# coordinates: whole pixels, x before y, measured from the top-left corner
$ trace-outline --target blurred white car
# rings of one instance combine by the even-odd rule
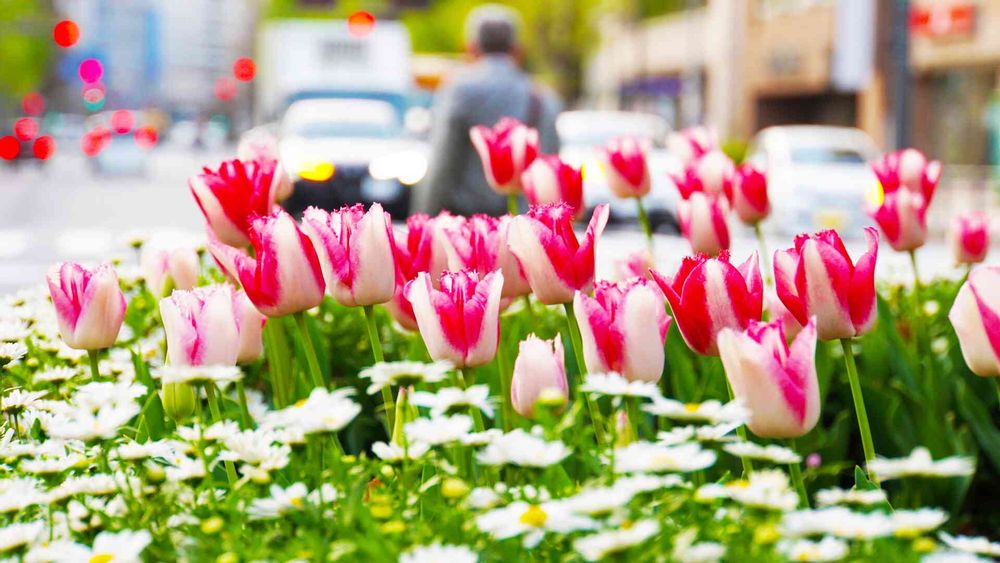
[[[404,126],[404,114],[399,105],[383,99],[357,96],[304,99],[292,102],[287,109],[279,127],[279,154],[295,185],[295,192],[285,205],[293,212],[298,212],[310,205],[331,209],[350,204],[379,202],[394,216],[403,217],[408,214],[409,187],[419,182],[427,172],[428,157],[426,144],[409,136]]]
[[[828,126],[797,125],[769,127],[759,132],[748,146],[747,160],[767,171],[772,214],[764,226],[766,230],[784,235],[836,228],[846,239],[860,236],[862,227],[872,223],[866,212],[870,205],[877,204],[881,194],[879,183],[869,165],[878,155],[876,145],[866,133],[856,128]]]
[[[617,198],[611,192],[606,179],[602,154],[606,144],[613,138],[626,136],[646,140],[650,146],[647,157],[651,178],[651,192],[643,200],[654,228],[665,226],[673,230],[677,229],[676,208],[679,197],[669,174],[680,174],[682,167],[680,161],[665,150],[664,145],[669,128],[665,120],[654,114],[620,111],[566,111],[557,116],[556,126],[561,145],[560,156],[567,163],[582,168],[584,183],[584,200],[588,209],[605,202],[610,205],[612,220],[636,220],[638,212],[634,201]]]

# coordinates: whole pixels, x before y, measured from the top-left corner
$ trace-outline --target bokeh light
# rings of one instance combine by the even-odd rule
[[[14,136],[9,135],[0,137],[0,158],[10,161],[16,159],[20,152],[20,143]]]
[[[226,77],[217,79],[214,86],[214,94],[217,99],[224,102],[233,100],[237,93],[237,84],[233,79]]]
[[[111,128],[117,133],[122,134],[130,132],[133,128],[135,124],[135,120],[133,114],[128,110],[121,109],[113,112],[110,119]]]
[[[158,142],[158,132],[153,126],[147,125],[137,129],[134,134],[135,143],[141,148],[148,149],[155,147]]]
[[[78,72],[81,79],[87,83],[93,83],[97,82],[102,78],[104,70],[102,64],[98,59],[92,58],[82,60],[78,68]]]
[[[87,156],[92,157],[100,153],[110,143],[112,132],[104,126],[98,126],[85,133],[81,139],[81,149]]]
[[[46,160],[54,154],[56,146],[54,139],[49,136],[40,136],[33,142],[32,150],[35,157],[40,160]]]
[[[256,66],[254,60],[250,58],[244,57],[236,60],[233,66],[233,73],[236,79],[244,82],[253,80],[256,72]]]
[[[363,10],[352,13],[349,17],[347,21],[349,33],[356,37],[362,37],[366,36],[371,32],[375,25],[376,20],[373,14]]]
[[[98,83],[85,85],[82,94],[85,107],[90,111],[97,111],[103,108],[106,100],[105,89],[102,84]]]
[[[33,118],[21,118],[16,121],[13,128],[15,136],[22,141],[29,141],[33,139],[38,135],[39,129],[39,123]]]
[[[53,30],[53,38],[56,44],[63,48],[67,48],[76,44],[80,37],[80,31],[78,26],[73,20],[65,20],[57,23]]]
[[[22,109],[25,114],[31,116],[37,116],[43,114],[45,107],[45,99],[39,92],[31,92],[22,96]]]

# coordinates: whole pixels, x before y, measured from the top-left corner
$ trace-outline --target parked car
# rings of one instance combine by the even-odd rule
[[[612,221],[622,220],[634,222],[638,216],[637,207],[633,201],[616,198],[610,190],[605,173],[602,152],[606,144],[613,138],[626,136],[638,138],[649,142],[650,146],[647,157],[651,178],[651,192],[643,199],[653,228],[665,227],[673,231],[677,231],[676,210],[679,197],[669,175],[682,172],[681,162],[664,148],[664,142],[669,129],[665,120],[655,114],[621,111],[567,111],[559,115],[556,124],[561,146],[560,155],[563,160],[572,165],[582,167],[584,182],[584,199],[588,209],[603,203],[609,204]]]
[[[869,164],[879,154],[874,142],[865,132],[854,128],[829,126],[798,125],[769,127],[759,132],[748,146],[748,160],[766,170],[773,211],[764,226],[766,230],[786,235],[825,229],[836,229],[846,236],[859,235],[861,227],[872,223],[865,211],[881,197],[881,188]]]

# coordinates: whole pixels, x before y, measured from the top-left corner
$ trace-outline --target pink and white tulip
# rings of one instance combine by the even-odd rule
[[[728,205],[724,198],[717,196],[712,196],[702,192],[694,192],[689,197],[678,202],[678,220],[681,232],[690,245],[693,253],[715,256],[730,248],[730,237],[727,219]]]
[[[262,331],[266,319],[256,308],[243,290],[237,290],[233,292],[232,304],[234,316],[239,334],[239,349],[237,356],[236,363],[241,365],[254,362],[260,358],[263,350]]]
[[[652,279],[649,272],[656,267],[655,259],[648,248],[641,248],[625,256],[624,258],[614,261],[614,267],[613,280],[620,281],[635,277],[640,277]]]
[[[374,203],[366,213],[361,204],[343,207],[331,213],[311,206],[304,212],[303,229],[312,241],[317,250],[327,290],[339,304],[350,307],[366,306],[388,302],[392,298],[395,288],[395,278],[389,274],[395,271],[394,244],[391,220],[380,204]]]
[[[716,258],[709,258],[703,255],[685,258],[673,278],[668,278],[655,271],[651,271],[654,280],[659,286],[666,298],[682,336],[690,348],[698,354],[712,356],[718,355],[716,339],[720,331],[726,328],[742,331],[746,329],[750,323],[761,319],[763,306],[763,285],[756,252],[737,268],[730,263],[728,252],[724,252]]]
[[[753,321],[743,333],[726,328],[718,335],[718,346],[725,371],[737,399],[741,400],[750,413],[748,427],[756,435],[763,438],[798,438],[810,432],[818,421],[821,407],[815,360],[817,338],[815,325],[811,320],[788,346],[780,320],[769,323]]]
[[[892,248],[897,251],[906,252],[918,249],[926,242],[927,234],[926,216],[929,200],[925,199],[923,195],[906,189],[886,193],[880,206],[870,211],[872,217],[878,225]]]
[[[872,168],[881,185],[883,192],[887,195],[903,188],[914,194],[919,194],[923,197],[927,205],[931,202],[942,173],[942,164],[938,161],[929,161],[923,153],[913,147],[884,154],[880,161],[872,164]]]
[[[665,313],[662,294],[653,283],[645,278],[633,278],[616,284],[603,281],[597,282],[593,298],[577,291],[575,298],[574,308],[582,340],[583,356],[589,372],[618,372],[631,381],[657,382],[663,372],[665,357],[664,346],[670,319]]]
[[[244,247],[250,244],[250,231],[253,218],[270,214],[276,200],[274,177],[277,163],[261,160],[246,162],[235,159],[221,163],[217,170],[207,169],[189,179],[189,187],[210,228],[221,242],[231,246]]]
[[[865,334],[872,328],[877,317],[875,282],[875,269],[878,251],[878,235],[872,227],[866,227],[865,231],[868,249],[854,264],[836,231],[828,230],[811,235],[803,234],[796,236],[794,248],[775,252],[774,259],[775,284],[778,297],[793,316],[804,326],[812,316],[816,318],[818,337],[823,340],[851,338]]]
[[[597,242],[608,220],[609,212],[607,205],[599,205],[595,210],[582,241],[578,240],[573,228],[573,210],[564,204],[534,206],[528,213],[514,218],[509,233],[510,249],[520,262],[533,293],[540,302],[551,305],[571,302],[577,290],[588,294],[593,286],[595,267],[595,251]]]
[[[395,287],[393,297],[385,306],[399,326],[412,331],[418,330],[411,305],[403,291],[407,283],[414,280],[419,272],[428,272],[433,284],[437,287],[441,273],[447,269],[447,254],[444,228],[459,220],[445,211],[432,218],[420,212],[407,217],[407,231],[394,234],[396,262]]]
[[[445,248],[448,258],[448,270],[453,271],[472,270],[482,277],[491,272],[500,269],[504,276],[504,286],[502,295],[506,300],[529,294],[530,288],[519,262],[508,246],[509,231],[512,219],[509,215],[498,218],[485,215],[476,215],[467,219],[463,218],[447,223],[443,228]]]
[[[243,162],[256,161],[262,161],[275,167],[275,171],[272,182],[272,189],[277,201],[283,201],[290,196],[294,188],[291,178],[280,160],[278,141],[274,135],[262,128],[255,128],[242,135],[237,147],[237,158]]]
[[[470,137],[475,148],[480,157],[487,182],[497,192],[506,195],[522,192],[521,178],[522,174],[534,160],[538,154],[539,138],[538,131],[510,117],[501,118],[492,128],[480,125],[470,128]]]
[[[115,343],[123,321],[126,309],[126,300],[120,288],[116,272],[110,264],[101,264],[90,270],[76,263],[66,262],[53,265],[47,275],[49,290],[55,310],[60,334],[65,344],[71,348],[83,350],[97,350],[111,347]]]
[[[499,338],[499,315],[503,276],[500,271],[489,273],[481,279],[474,271],[446,272],[440,279],[440,289],[435,289],[428,273],[422,272],[406,285],[404,292],[411,305],[422,338],[432,359],[447,361],[458,367],[472,367],[490,363],[496,354]]]
[[[140,265],[147,287],[154,296],[161,297],[169,294],[172,289],[191,290],[197,285],[200,272],[200,259],[194,248],[183,246],[171,248],[163,245],[159,245],[150,243],[143,246],[140,258]]]
[[[167,343],[167,355],[171,365],[186,366],[213,365],[235,365],[240,349],[240,335],[233,307],[233,289],[227,284],[219,284],[194,289],[190,291],[178,290],[160,301],[159,307]]]
[[[651,188],[650,174],[646,154],[646,148],[643,142],[631,137],[622,137],[611,140],[605,148],[604,154],[605,162],[605,171],[609,187],[614,194],[621,198],[641,198],[648,194]]]
[[[511,386],[511,400],[514,410],[520,415],[529,418],[533,417],[535,404],[543,393],[555,391],[565,399],[569,398],[567,378],[565,367],[564,351],[561,339],[557,337],[551,340],[543,340],[532,334],[519,343],[519,352],[514,364]]]
[[[672,154],[677,156],[685,167],[695,162],[709,152],[719,147],[718,136],[714,130],[705,126],[693,126],[668,135],[668,148]]]
[[[325,289],[322,267],[312,242],[299,228],[294,219],[285,211],[279,210],[270,215],[255,218],[251,225],[250,235],[255,257],[251,257],[241,250],[222,245],[217,241],[210,241],[210,249],[221,264],[231,264],[248,297],[261,313],[269,317],[279,317],[311,309],[322,302]]]
[[[949,318],[957,334],[961,350],[969,369],[974,373],[981,376],[1000,376],[1000,265],[988,265],[975,268],[960,289],[949,314]]]
[[[984,261],[990,247],[990,224],[989,217],[983,211],[975,211],[962,214],[956,217],[952,225],[952,243],[956,264],[976,264]]]
[[[526,198],[531,206],[546,204],[565,203],[575,210],[575,215],[579,216],[584,211],[583,182],[581,169],[570,165],[562,161],[558,155],[541,155],[529,166],[522,176],[522,182]]]
[[[770,212],[770,204],[768,194],[766,173],[749,164],[743,164],[737,169],[732,186],[732,192],[729,197],[734,211],[742,222],[749,225],[755,225],[767,218]]]

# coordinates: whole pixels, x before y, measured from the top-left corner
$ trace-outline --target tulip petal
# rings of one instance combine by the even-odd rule
[[[875,288],[875,273],[878,251],[878,235],[872,227],[866,227],[865,234],[868,245],[868,251],[858,258],[852,276],[849,295],[851,320],[855,327],[856,333],[860,335],[868,332],[874,324],[877,317],[877,296]]]

